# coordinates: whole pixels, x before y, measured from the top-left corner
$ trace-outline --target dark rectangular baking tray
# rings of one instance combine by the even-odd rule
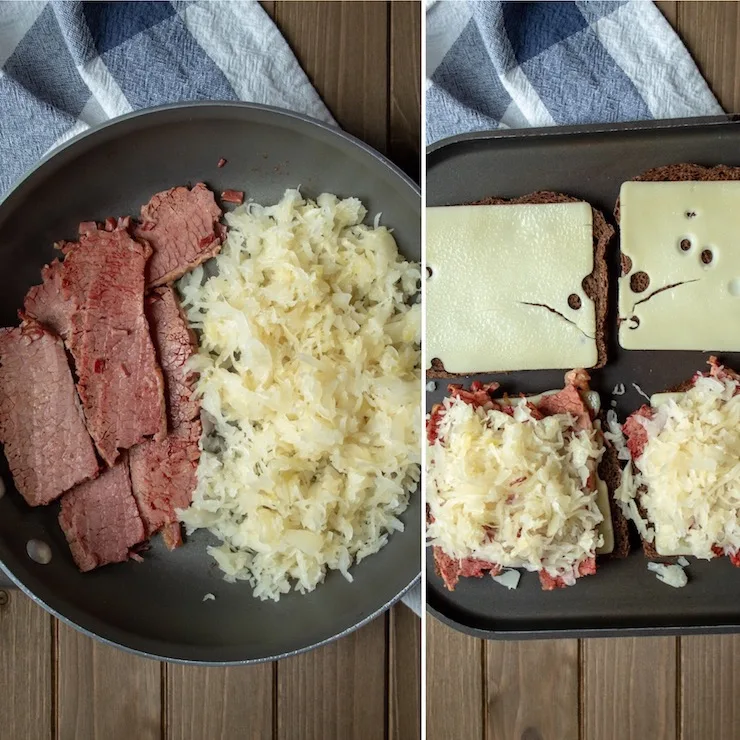
[[[553,190],[582,198],[604,212],[610,223],[621,183],[652,167],[677,163],[740,165],[740,122],[737,117],[707,118],[475,133],[447,139],[432,145],[427,152],[427,206],[465,204],[489,196],[516,197],[538,190]],[[430,547],[427,551],[427,608],[433,616],[465,633],[489,639],[727,633],[740,631],[740,571],[723,558],[708,562],[690,559],[688,586],[678,590],[661,583],[647,569],[647,562],[636,540],[627,560],[602,561],[595,576],[579,579],[574,587],[543,593],[535,573],[524,573],[518,589],[509,591],[488,579],[462,578],[454,593],[446,591],[434,571]],[[620,420],[644,402],[631,383],[637,383],[648,395],[678,384],[703,367],[710,353],[686,352],[626,351],[619,348],[616,337],[617,238],[610,253],[609,361],[604,369],[592,372],[592,386],[600,392],[605,409],[614,399]],[[471,376],[462,382],[499,380],[503,391],[533,393],[563,386],[563,371],[528,371],[504,374]],[[427,394],[427,408],[444,397],[448,380],[436,380],[436,390]],[[740,370],[740,353],[722,353],[720,359]],[[616,383],[623,383],[628,391],[621,397],[611,395]]]

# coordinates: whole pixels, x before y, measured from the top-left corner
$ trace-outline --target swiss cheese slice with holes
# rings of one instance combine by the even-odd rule
[[[446,372],[463,374],[534,369],[562,369],[594,366],[598,360],[595,304],[583,289],[583,281],[594,269],[593,215],[590,205],[584,202],[565,203],[427,207],[426,250],[427,265],[426,294],[426,339],[427,365],[435,358],[441,361]]]
[[[627,182],[622,185],[620,193],[620,245],[624,274],[619,281],[619,343],[625,349],[663,350],[740,351],[740,181],[687,181],[683,182]]]

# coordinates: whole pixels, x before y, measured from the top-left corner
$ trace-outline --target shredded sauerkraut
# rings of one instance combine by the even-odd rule
[[[694,387],[682,394],[672,394],[656,407],[653,417],[637,419],[647,430],[648,440],[641,455],[634,462],[636,469],[634,477],[628,464],[622,485],[615,495],[626,507],[644,538],[655,542],[658,552],[665,555],[684,553],[707,559],[717,556],[715,547],[732,555],[740,549],[740,395],[735,395],[737,383],[730,378],[697,377]],[[635,502],[637,498],[647,517],[647,523],[640,515]]]
[[[366,211],[359,200],[323,194],[315,202],[303,198],[297,190],[288,190],[278,204],[268,207],[250,203],[225,216],[230,230],[221,254],[204,270],[200,267],[180,280],[179,287],[189,321],[199,334],[199,352],[190,362],[201,375],[196,386],[208,423],[192,506],[179,514],[189,530],[206,527],[224,542],[208,549],[229,580],[248,579],[257,597],[276,600],[294,584],[297,591],[310,592],[323,580],[328,569],[337,569],[350,581],[350,565],[378,551],[393,532],[404,528],[400,518],[420,478],[420,305],[412,301],[420,283],[420,266],[404,261],[388,228],[363,226]]]
[[[591,557],[604,542],[597,528],[603,518],[594,493],[587,490],[587,484],[604,451],[596,428],[574,431],[574,417],[569,414],[558,414],[536,420],[523,399],[517,399],[513,416],[495,409],[485,411],[456,398],[447,398],[438,428],[438,438],[430,450],[427,478],[427,502],[431,516],[427,531],[429,541],[454,558],[477,558],[503,566],[538,571],[543,569],[553,576],[572,575],[578,564]]]

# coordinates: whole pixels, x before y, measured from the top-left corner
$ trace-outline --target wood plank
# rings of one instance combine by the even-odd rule
[[[63,624],[58,622],[57,718],[57,739],[62,740],[79,740],[83,738],[100,738],[106,740],[159,740],[162,736],[162,665],[109,646],[92,639]]]
[[[582,641],[582,669],[584,738],[597,738],[601,740],[676,740],[677,695],[676,691],[677,637],[651,638],[592,639]]]
[[[0,590],[0,738],[30,738],[41,740],[52,738],[53,662],[52,639],[53,618],[19,590]]]
[[[736,2],[715,2],[681,2],[677,4],[677,17],[674,25],[725,111],[729,113],[740,113],[740,5]]]
[[[656,0],[656,5],[667,20],[675,30],[677,29],[678,19],[678,4],[677,0]]]
[[[322,648],[278,662],[277,671],[277,740],[347,740],[384,740],[386,728],[386,616],[384,615],[352,634]]]
[[[257,740],[271,740],[273,736],[273,714],[274,664],[267,663],[254,666],[234,667],[201,667],[177,665],[168,665],[166,672],[166,740],[229,740],[242,737]]]
[[[276,22],[312,82],[341,127],[382,152],[387,150],[388,90],[388,4],[384,2],[350,2],[277,2],[275,9]]]
[[[415,740],[421,737],[421,620],[409,608],[402,604],[397,604],[390,612],[389,647],[389,676],[388,689],[389,721],[388,736],[389,740]]]
[[[420,178],[421,84],[421,3],[402,0],[390,4],[391,21],[390,26],[390,111],[389,154],[393,161],[418,182]]]
[[[483,657],[485,648],[482,641],[457,632],[427,615],[426,622],[426,740],[480,740],[483,736],[484,695],[483,680]]]
[[[740,690],[740,635],[722,636],[694,636],[681,638],[681,714],[680,718],[681,740],[736,740],[740,723],[740,705],[736,699]]]
[[[532,739],[539,738],[577,738],[579,729],[579,648],[577,640],[551,640],[547,641],[493,641],[486,643],[486,656],[485,669],[487,705],[484,736],[486,740],[508,740],[512,738]]]

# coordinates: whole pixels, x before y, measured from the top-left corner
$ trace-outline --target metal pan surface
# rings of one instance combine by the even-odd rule
[[[373,149],[335,128],[289,112],[261,106],[235,103],[203,103],[172,106],[131,114],[76,138],[46,158],[17,185],[0,204],[0,326],[15,325],[26,289],[40,281],[40,268],[54,257],[53,241],[75,236],[78,221],[137,212],[152,194],[175,185],[204,181],[215,191],[238,189],[259,203],[276,202],[287,188],[300,186],[309,197],[325,192],[361,198],[371,218],[381,211],[406,258],[420,260],[420,191],[408,178]],[[0,499],[0,562],[17,585],[48,610],[79,629],[118,646],[155,658],[217,664],[270,660],[320,645],[354,630],[389,607],[417,579],[420,572],[420,496],[416,494],[403,518],[407,530],[391,537],[387,547],[354,568],[352,585],[336,572],[308,596],[291,593],[276,603],[256,600],[248,583],[227,584],[204,548],[216,539],[203,530],[195,533],[181,549],[169,554],[156,536],[144,562],[112,565],[84,575],[77,571],[56,521],[57,506],[29,508],[13,488],[6,462],[2,456],[0,474],[9,492]],[[42,566],[28,559],[26,545],[31,538],[49,543],[53,560]],[[229,160],[225,168],[216,167],[220,158]],[[215,600],[202,601],[206,593],[215,594]]]
[[[427,152],[427,203],[431,206],[462,204],[490,196],[515,197],[539,190],[553,190],[582,198],[603,211],[610,223],[621,183],[652,167],[681,162],[740,165],[740,124],[733,117],[493,132],[459,136],[435,144]],[[638,542],[626,560],[601,563],[596,576],[580,579],[574,587],[548,592],[541,591],[536,574],[524,573],[518,589],[510,592],[487,579],[462,578],[454,593],[447,592],[434,572],[430,549],[427,553],[427,605],[431,614],[460,630],[484,638],[521,638],[650,635],[740,632],[740,571],[725,558],[708,562],[691,559],[688,586],[677,590],[659,582],[648,570]],[[606,368],[592,372],[592,384],[608,410],[614,400],[620,421],[645,401],[632,384],[636,383],[647,395],[679,384],[704,367],[709,353],[632,351],[620,350],[616,338],[616,316],[617,240],[612,245],[610,264],[609,358]],[[493,375],[476,375],[464,380],[498,380],[503,391],[531,393],[563,386],[562,371],[533,371]],[[427,409],[445,395],[447,382],[438,379],[435,392],[427,393]],[[740,367],[740,353],[726,353],[719,356],[731,367]],[[628,391],[619,397],[612,394],[617,383],[623,383]]]

